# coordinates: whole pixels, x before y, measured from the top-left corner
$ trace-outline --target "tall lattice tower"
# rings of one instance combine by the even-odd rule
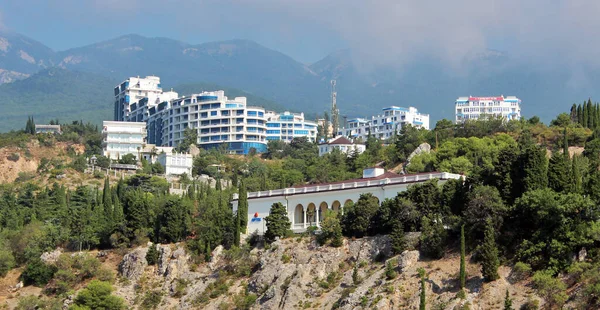
[[[339,110],[337,107],[337,99],[336,84],[336,80],[331,80],[331,88],[332,86],[331,93],[332,106],[331,109],[331,121],[333,130],[332,135],[335,138],[337,134],[339,127]]]

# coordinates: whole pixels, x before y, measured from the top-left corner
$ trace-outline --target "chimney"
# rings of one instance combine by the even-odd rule
[[[370,167],[372,168],[367,168],[363,170],[363,177],[361,178],[374,178],[382,175],[386,172],[385,171],[383,168],[377,167]]]

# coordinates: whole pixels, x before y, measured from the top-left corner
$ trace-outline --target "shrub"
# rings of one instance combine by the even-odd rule
[[[57,267],[46,265],[41,260],[37,259],[27,264],[25,269],[21,275],[21,279],[25,285],[31,285],[42,286],[48,283],[53,277]]]
[[[387,280],[391,280],[397,277],[397,272],[395,271],[393,261],[395,260],[391,260],[387,262],[386,267],[386,271],[385,273]]]
[[[148,265],[154,265],[158,262],[159,256],[159,252],[158,252],[156,244],[152,244],[154,245],[150,246],[147,252],[146,258]]]
[[[11,161],[16,162],[20,159],[20,157],[19,153],[13,153],[9,155],[8,155],[7,159]]]
[[[539,294],[551,304],[561,306],[568,298],[566,291],[566,286],[564,282],[557,278],[553,277],[551,271],[546,270],[544,271],[539,271],[534,274],[532,281]]]
[[[529,300],[520,307],[521,310],[538,310],[539,308],[539,300],[535,299],[533,300]]]
[[[3,249],[0,249],[0,277],[4,277],[15,265],[16,264],[15,259],[11,251]]]
[[[287,254],[284,253],[281,257],[282,262],[285,264],[289,263],[291,259],[291,256]]]
[[[149,291],[145,293],[143,300],[140,306],[141,309],[156,309],[160,304],[162,300],[163,294],[159,290],[155,290],[153,291]]]
[[[512,274],[513,272],[513,276],[517,281],[521,281],[523,280],[531,275],[532,269],[530,265],[522,262],[518,262],[514,265],[513,269]]]
[[[112,286],[108,283],[103,281],[93,280],[77,296],[74,301],[75,309],[96,309],[115,310],[126,309],[123,298],[112,295],[111,294],[113,290]]]

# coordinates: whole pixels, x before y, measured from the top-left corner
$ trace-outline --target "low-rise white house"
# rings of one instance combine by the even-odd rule
[[[326,210],[343,211],[343,207],[350,203],[355,203],[363,193],[371,193],[381,202],[388,198],[394,198],[399,192],[406,191],[408,187],[414,184],[421,183],[437,178],[441,184],[451,179],[463,179],[462,175],[443,172],[437,172],[402,175],[390,172],[386,172],[381,168],[369,168],[364,170],[362,178],[332,183],[323,184],[305,185],[296,187],[265,191],[253,192],[248,193],[248,224],[246,233],[257,232],[262,235],[266,229],[264,218],[269,215],[271,206],[275,203],[280,203],[286,207],[291,225],[291,229],[295,232],[303,232],[308,226],[315,226],[319,227]],[[234,193],[233,208],[237,210],[239,196]]]
[[[114,160],[128,154],[134,154],[139,161],[141,152],[144,147],[146,135],[146,124],[142,122],[131,122],[109,121],[104,121],[102,133],[103,135],[103,155]]]
[[[36,134],[46,133],[57,134],[62,134],[61,127],[60,125],[49,125],[43,124],[37,125],[36,123],[35,128]]]
[[[163,152],[163,153],[158,154],[157,160],[165,169],[165,175],[181,175],[185,173],[189,176],[193,175],[192,174],[193,160],[192,154],[180,153]]]
[[[348,155],[352,154],[352,152],[356,152],[359,154],[365,151],[366,147],[363,143],[355,143],[347,138],[342,136],[341,136],[322,144],[318,145],[319,151],[319,156],[322,156],[328,153],[330,153],[335,149],[337,149],[343,153],[345,153]]]

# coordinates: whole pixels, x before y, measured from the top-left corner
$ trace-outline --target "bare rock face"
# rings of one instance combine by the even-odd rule
[[[56,248],[54,251],[50,252],[44,252],[40,257],[41,261],[45,263],[46,264],[53,264],[57,261],[59,256],[63,253],[63,249],[61,248]]]
[[[350,240],[348,243],[350,253],[354,261],[365,260],[376,260],[380,257],[391,257],[391,246],[389,237],[386,235],[383,236],[366,237],[356,240]]]
[[[404,166],[407,167],[411,164],[410,163],[412,158],[417,155],[424,153],[429,153],[431,150],[431,146],[427,143],[422,143],[409,155],[407,159],[407,164]]]
[[[401,253],[401,254],[398,258],[398,266],[400,270],[400,271],[404,272],[407,268],[416,264],[420,256],[419,251],[413,250],[415,251],[405,251]]]
[[[123,276],[133,282],[139,280],[143,273],[146,266],[147,266],[146,255],[149,247],[140,247],[125,255],[123,259],[119,265],[119,274]]]
[[[157,271],[159,275],[164,275],[167,271],[168,266],[171,255],[171,249],[169,245],[159,245],[158,244],[157,249],[159,253],[158,267],[158,271]]]
[[[225,248],[221,245],[218,245],[213,251],[211,256],[211,260],[209,264],[209,268],[214,271],[217,269],[217,265],[218,266],[221,259],[221,255],[224,249]]]

